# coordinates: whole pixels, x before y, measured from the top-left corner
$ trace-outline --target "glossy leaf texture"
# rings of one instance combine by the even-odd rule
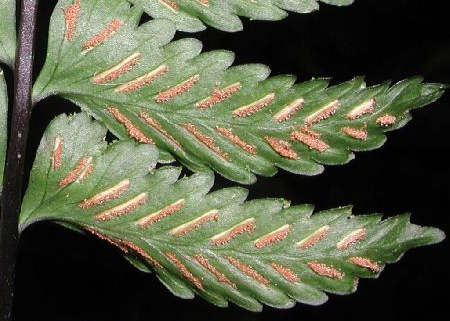
[[[0,61],[6,63],[12,67],[14,62],[15,57],[16,39],[16,1],[12,0],[0,0],[0,12],[1,16],[0,23]]]
[[[6,156],[7,140],[7,127],[8,107],[8,103],[7,90],[3,72],[0,67],[0,197],[2,193],[3,175]]]
[[[363,79],[357,78],[331,87],[327,79],[316,79],[296,84],[294,76],[284,75],[268,78],[269,67],[255,64],[230,67],[235,56],[229,51],[214,51],[201,54],[201,43],[194,39],[183,39],[171,42],[175,30],[169,21],[156,20],[137,26],[142,13],[138,6],[131,7],[127,2],[95,1],[84,0],[82,6],[77,7],[75,2],[64,0],[58,2],[52,18],[47,61],[35,85],[33,95],[35,102],[54,93],[70,99],[96,118],[103,121],[114,134],[121,139],[132,137],[140,142],[153,143],[163,151],[169,152],[192,171],[203,171],[210,168],[229,179],[246,184],[254,183],[257,175],[271,176],[277,172],[277,167],[299,174],[314,175],[323,172],[323,164],[344,164],[354,158],[352,151],[370,150],[381,146],[386,139],[384,132],[401,127],[410,119],[409,110],[429,104],[442,95],[444,86],[437,84],[426,84],[418,77],[405,80],[390,87],[389,82],[368,88]],[[167,162],[172,159],[165,153],[161,160]],[[67,11],[74,13],[71,20],[67,18]]]
[[[213,183],[213,175],[205,173],[179,178],[180,168],[166,166],[155,169],[157,150],[154,146],[125,141],[111,143],[108,147],[104,139],[107,130],[85,113],[72,116],[62,115],[53,120],[43,137],[33,167],[20,218],[20,231],[35,221],[49,220],[98,237],[118,247],[129,261],[143,271],[154,271],[156,275],[174,294],[183,298],[192,298],[194,293],[219,306],[227,306],[229,301],[249,310],[260,311],[263,304],[279,308],[288,308],[299,302],[316,305],[328,300],[325,292],[343,294],[355,292],[360,277],[369,278],[378,277],[385,264],[397,261],[407,249],[438,242],[444,238],[444,233],[436,228],[420,227],[409,222],[409,215],[401,215],[382,220],[380,215],[353,216],[351,207],[343,207],[312,214],[313,207],[309,205],[290,206],[288,201],[280,199],[263,199],[246,201],[247,190],[240,188],[228,188],[209,193]]]
[[[338,6],[344,6],[352,4],[354,0],[131,0],[132,3],[141,5],[150,16],[156,18],[164,18],[173,21],[176,25],[178,30],[190,32],[200,31],[206,28],[205,24],[224,31],[232,32],[242,30],[243,26],[239,16],[248,18],[254,20],[280,20],[287,16],[286,10],[299,13],[308,13],[319,9],[319,2],[325,3]]]

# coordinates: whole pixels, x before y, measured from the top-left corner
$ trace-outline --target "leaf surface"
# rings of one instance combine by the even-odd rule
[[[239,16],[248,18],[254,20],[280,20],[287,16],[287,11],[302,13],[308,13],[319,9],[319,2],[339,6],[343,6],[353,4],[354,0],[244,0],[131,0],[132,3],[141,5],[148,14],[155,18],[164,18],[173,21],[176,25],[178,30],[190,32],[195,32],[205,29],[205,24],[224,31],[232,32],[242,30],[242,23],[239,18]]]
[[[3,176],[4,172],[4,168],[6,156],[7,138],[7,127],[8,107],[8,103],[6,85],[2,69],[0,67],[0,197],[2,193]]]
[[[195,293],[218,306],[226,306],[229,300],[246,309],[259,311],[263,304],[279,308],[291,307],[296,301],[314,305],[324,303],[327,298],[325,292],[343,294],[351,293],[356,290],[358,278],[365,277],[370,278],[377,277],[386,263],[396,262],[407,249],[441,241],[445,237],[441,230],[410,224],[408,214],[382,220],[380,215],[353,216],[349,206],[312,214],[313,208],[309,205],[290,206],[284,199],[265,199],[246,201],[247,191],[241,188],[230,188],[209,192],[213,182],[213,175],[206,172],[179,179],[180,169],[169,165],[156,169],[157,149],[153,146],[126,141],[116,142],[107,146],[104,140],[106,129],[83,112],[74,116],[59,115],[46,130],[36,155],[20,218],[20,231],[35,221],[51,220],[80,231],[92,234],[118,247],[132,264],[145,271],[154,271],[156,275],[175,295],[191,299]]]
[[[0,61],[12,66],[14,61],[15,56],[16,40],[16,18],[15,14],[16,8],[16,2],[13,0],[0,0],[0,11],[1,15],[0,24]]]
[[[390,87],[387,83],[368,88],[361,77],[331,87],[327,79],[316,79],[296,84],[294,76],[282,75],[268,78],[269,70],[266,66],[254,64],[230,67],[235,56],[229,51],[214,51],[201,54],[201,43],[193,39],[183,39],[171,42],[175,30],[169,21],[155,20],[138,26],[142,10],[138,7],[130,8],[128,3],[103,0],[83,2],[76,15],[76,26],[69,40],[64,13],[77,3],[64,0],[58,3],[52,18],[47,61],[35,85],[33,97],[37,101],[51,94],[58,94],[73,101],[96,118],[103,121],[116,136],[122,139],[131,137],[141,142],[153,143],[164,152],[162,161],[172,161],[167,151],[193,171],[203,171],[209,168],[234,181],[249,184],[256,180],[256,175],[273,176],[279,167],[294,173],[313,175],[323,172],[323,164],[344,164],[354,158],[352,151],[370,150],[381,146],[386,139],[384,132],[401,127],[410,120],[409,110],[427,105],[442,96],[444,86],[437,84],[426,84],[418,77],[405,80]]]

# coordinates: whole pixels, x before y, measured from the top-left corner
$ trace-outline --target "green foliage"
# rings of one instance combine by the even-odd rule
[[[81,231],[89,232],[119,247],[128,260],[144,271],[153,270],[157,276],[174,294],[184,298],[192,298],[194,293],[219,306],[226,306],[229,300],[246,309],[257,311],[262,308],[261,303],[278,308],[291,307],[296,301],[314,305],[324,303],[328,297],[324,292],[346,294],[356,291],[358,278],[377,277],[386,263],[396,262],[405,251],[411,248],[441,241],[444,237],[443,231],[433,228],[424,228],[409,223],[409,214],[382,220],[380,215],[352,216],[351,207],[336,208],[311,215],[313,208],[309,205],[289,206],[285,200],[275,199],[246,201],[247,191],[241,188],[229,188],[207,193],[213,184],[213,175],[205,173],[179,179],[180,169],[170,166],[155,169],[158,149],[149,145],[137,145],[132,141],[115,142],[107,146],[104,140],[106,129],[83,113],[72,116],[58,116],[47,129],[38,150],[23,204],[20,220],[20,230],[36,221],[51,220]]]
[[[1,15],[0,24],[0,62],[4,62],[12,66],[14,61],[16,44],[16,16],[15,18],[16,2],[13,0],[0,0],[0,11]]]
[[[402,127],[411,119],[410,110],[428,105],[443,95],[444,85],[424,83],[418,76],[393,85],[386,83],[368,88],[361,77],[332,86],[327,79],[315,79],[299,83],[289,74],[269,78],[270,68],[257,64],[233,66],[234,54],[224,50],[202,53],[202,44],[194,39],[172,40],[176,30],[195,32],[208,25],[224,31],[242,30],[241,17],[264,20],[279,20],[286,16],[286,11],[304,13],[319,9],[319,2],[337,6],[350,5],[352,0],[61,0],[56,5],[50,24],[47,59],[33,89],[33,103],[56,93],[82,107],[83,113],[57,116],[47,128],[38,149],[20,214],[19,231],[38,221],[51,221],[82,233],[91,234],[117,247],[128,261],[144,272],[153,272],[172,293],[183,298],[192,298],[196,294],[219,306],[227,306],[229,301],[249,310],[260,311],[263,304],[279,308],[291,307],[297,302],[315,305],[325,303],[328,293],[346,294],[355,292],[359,278],[377,278],[386,264],[396,262],[409,249],[442,241],[446,235],[438,229],[411,224],[407,214],[384,219],[378,214],[354,216],[350,206],[314,213],[311,205],[290,205],[289,201],[281,199],[246,200],[248,190],[236,187],[210,192],[214,179],[210,168],[229,179],[246,184],[255,183],[256,175],[273,176],[279,167],[298,174],[313,175],[321,173],[324,165],[344,164],[354,158],[353,151],[365,151],[380,147],[386,140],[385,132]],[[15,51],[15,1],[0,0],[0,61],[13,66]],[[0,70],[0,178],[2,182],[7,138],[7,93],[3,74]],[[181,168],[172,166],[157,167],[157,163],[170,163],[176,159],[196,174],[180,178]],[[105,137],[108,130],[121,140],[107,144]],[[140,24],[144,12],[156,19]]]
[[[201,54],[201,43],[193,39],[184,39],[171,42],[175,29],[169,21],[154,20],[137,27],[142,12],[139,6],[130,7],[126,1],[83,1],[77,12],[76,23],[72,38],[68,39],[64,12],[78,3],[64,0],[58,2],[51,21],[47,61],[35,85],[33,98],[37,101],[51,94],[58,94],[71,100],[97,119],[101,120],[119,139],[127,139],[131,135],[140,142],[153,142],[162,151],[169,152],[192,171],[203,171],[209,168],[234,181],[249,184],[256,180],[255,174],[267,176],[274,175],[279,167],[295,173],[314,175],[323,172],[323,164],[345,164],[354,157],[352,151],[370,150],[381,146],[385,140],[384,132],[401,127],[410,119],[409,110],[429,104],[442,95],[444,86],[437,84],[424,84],[420,78],[411,78],[390,87],[388,83],[366,88],[365,82],[360,78],[330,87],[327,79],[316,79],[296,84],[293,76],[285,75],[268,78],[269,70],[266,66],[253,64],[230,67],[235,56],[229,51],[214,51]],[[160,160],[167,163],[173,159],[165,152]]]
[[[3,72],[0,67],[0,197],[2,193],[3,178],[5,159],[6,155],[7,137],[7,124],[8,108],[8,104],[6,86],[4,78]]]
[[[278,20],[283,19],[287,15],[286,11],[302,13],[307,13],[319,9],[319,0],[229,0],[225,1],[221,0],[131,0],[131,2],[142,6],[149,15],[155,18],[165,18],[173,21],[176,25],[178,30],[192,32],[200,31],[204,29],[206,24],[218,29],[231,32],[242,30],[242,24],[238,16],[246,17],[255,20]],[[354,0],[320,0],[320,2],[326,3],[331,5],[342,6],[352,4]]]

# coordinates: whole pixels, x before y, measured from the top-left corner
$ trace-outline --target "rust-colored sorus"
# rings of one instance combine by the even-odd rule
[[[179,200],[154,213],[147,215],[139,220],[137,223],[140,227],[146,228],[150,226],[154,223],[159,221],[166,217],[171,215],[176,212],[180,210],[184,207],[185,202],[184,198]]]
[[[300,249],[307,249],[313,246],[321,240],[325,238],[328,234],[330,227],[326,225],[315,231],[315,232],[308,236],[304,239],[296,244],[296,247]]]
[[[92,79],[92,83],[98,85],[105,84],[114,80],[118,78],[122,75],[126,73],[131,71],[135,65],[139,62],[141,55],[139,52],[136,52],[131,55],[123,60],[113,67],[95,75]]]
[[[339,242],[337,243],[336,247],[341,250],[347,249],[348,247],[357,242],[364,239],[366,236],[366,230],[365,228],[361,228],[352,232],[346,236]]]
[[[88,164],[85,168],[80,174],[78,178],[78,182],[84,182],[90,174],[92,174],[94,167],[93,163],[92,162],[92,157],[90,157],[88,163]]]
[[[75,33],[77,20],[78,15],[81,9],[81,2],[80,0],[76,0],[73,4],[69,6],[65,9],[63,9],[64,15],[65,20],[66,30],[65,36],[68,41],[72,41],[74,33]]]
[[[298,98],[285,107],[279,111],[273,116],[275,120],[279,122],[283,122],[289,120],[295,113],[301,109],[304,103],[304,99],[302,98]]]
[[[269,265],[271,265],[274,270],[275,270],[287,280],[287,281],[292,282],[300,282],[300,279],[297,274],[295,274],[292,270],[274,262],[273,262]]]
[[[196,278],[187,268],[174,254],[170,252],[166,252],[165,255],[174,263],[176,267],[180,270],[184,277],[194,284],[198,289],[203,290],[203,285],[200,279]]]
[[[254,242],[254,246],[257,248],[262,248],[267,246],[272,245],[286,238],[290,232],[291,231],[291,227],[288,223],[280,228],[265,235],[261,237]]]
[[[89,227],[83,227],[83,231],[84,230],[96,236],[101,239],[106,241],[111,244],[117,247],[125,253],[127,253],[129,252],[127,247],[123,245],[121,240],[116,240],[110,237],[105,235],[106,234],[101,233],[96,230]]]
[[[223,245],[227,243],[233,239],[237,236],[244,233],[251,233],[255,230],[256,226],[254,218],[250,218],[242,222],[223,232],[216,235],[211,238],[211,245],[216,246]]]
[[[346,115],[348,119],[353,120],[357,119],[361,117],[366,114],[369,114],[373,113],[374,109],[374,104],[375,106],[376,101],[375,97],[374,97],[366,101],[359,105],[354,108]]]
[[[52,163],[52,169],[54,170],[58,169],[61,165],[61,161],[63,150],[64,144],[62,138],[59,136],[57,136],[55,140],[55,142],[52,154],[52,159],[51,157]]]
[[[321,136],[320,134],[306,127],[302,127],[299,131],[295,131],[291,133],[291,139],[301,142],[306,145],[311,149],[318,150],[316,151],[323,152],[325,151],[331,147],[320,138]]]
[[[341,131],[347,135],[353,138],[361,140],[366,140],[368,136],[367,130],[365,127],[361,128],[356,128],[347,126],[342,128],[341,127]]]
[[[379,272],[382,270],[381,269],[378,263],[374,262],[367,258],[361,257],[350,257],[349,260],[353,263],[359,266],[370,269],[371,270],[374,272]]]
[[[242,140],[240,137],[235,134],[233,134],[231,130],[223,127],[216,126],[216,130],[231,141],[237,145],[242,149],[247,152],[251,154],[257,154],[257,147],[253,145],[251,145]]]
[[[247,275],[251,277],[261,284],[265,286],[269,286],[269,281],[261,275],[249,265],[245,264],[237,259],[231,256],[226,256],[227,260],[234,266],[241,271]]]
[[[151,83],[158,78],[167,73],[169,69],[167,65],[163,65],[143,75],[121,85],[115,88],[115,93],[130,93],[135,91],[146,85]]]
[[[155,100],[157,103],[161,103],[169,101],[175,97],[179,95],[183,94],[188,91],[200,80],[200,76],[199,75],[195,75],[179,84],[172,87],[167,90],[160,93],[156,96]]]
[[[208,97],[195,104],[196,107],[200,109],[208,108],[213,106],[231,97],[234,93],[239,91],[241,88],[241,84],[238,82],[226,87],[222,89],[218,89],[218,85],[213,89],[212,94]]]
[[[115,199],[120,197],[122,193],[129,189],[131,185],[129,180],[126,179],[108,189],[97,194],[89,198],[82,201],[79,205],[80,208],[85,209],[95,206],[103,204],[111,199]]]
[[[232,116],[235,117],[245,117],[250,116],[272,103],[275,98],[275,94],[274,93],[270,93],[264,97],[252,103],[245,106],[240,107],[236,109],[232,112]]]
[[[108,111],[112,114],[117,121],[124,125],[129,135],[137,141],[141,143],[151,144],[153,143],[152,139],[149,138],[141,131],[134,125],[132,123],[129,119],[120,112],[118,108],[112,107],[108,107]]]
[[[197,129],[193,124],[189,123],[186,123],[182,126],[190,133],[199,141],[222,158],[229,161],[229,157],[227,153],[222,151],[215,143],[213,139],[211,137],[204,134],[197,130]]]
[[[71,171],[63,178],[61,179],[59,183],[59,187],[64,187],[73,182],[77,179],[77,178],[82,172],[89,164],[92,159],[92,158],[88,156],[83,156],[80,160],[75,168]]]
[[[108,38],[114,34],[122,25],[122,22],[116,19],[113,19],[107,27],[99,33],[91,37],[87,42],[83,44],[82,48],[85,52],[91,50],[101,44]]]
[[[145,111],[141,111],[139,115],[148,124],[161,134],[166,137],[173,146],[178,149],[183,150],[182,146],[181,145],[177,140],[166,131],[157,120],[149,116]]]
[[[381,116],[376,119],[376,123],[384,127],[387,127],[392,125],[395,124],[396,120],[396,117],[392,115],[386,114],[382,116]]]
[[[104,221],[119,217],[123,215],[133,211],[140,206],[146,203],[148,198],[146,193],[144,192],[122,204],[121,204],[96,215],[95,217],[97,220]]]
[[[209,0],[197,0],[197,1],[206,6],[209,6]]]
[[[291,144],[288,142],[278,138],[267,136],[263,137],[269,144],[275,152],[276,152],[280,155],[286,158],[293,159],[298,159],[298,154],[292,148]]]
[[[338,109],[340,105],[340,103],[337,99],[312,114],[305,119],[305,124],[307,125],[311,125],[319,122],[328,118],[334,114]]]
[[[178,4],[174,1],[170,0],[159,0],[159,2],[175,13],[177,13],[179,9],[179,8]]]
[[[215,209],[214,209],[200,216],[171,230],[170,233],[173,236],[178,237],[186,234],[198,228],[204,224],[211,221],[218,221],[219,217],[219,211]]]
[[[236,285],[228,279],[226,275],[220,272],[210,263],[208,259],[201,255],[194,255],[195,260],[201,265],[212,273],[216,278],[219,282],[225,283],[233,287],[234,288],[236,288]]]
[[[341,272],[334,268],[325,264],[316,262],[308,262],[308,265],[311,269],[312,270],[319,275],[324,276],[325,276],[336,279],[343,279],[345,275]]]
[[[134,251],[141,256],[146,259],[150,261],[154,267],[157,267],[161,269],[161,270],[165,270],[163,266],[154,258],[145,251],[145,250],[134,243],[130,241],[124,240],[122,240],[122,243],[129,248]]]

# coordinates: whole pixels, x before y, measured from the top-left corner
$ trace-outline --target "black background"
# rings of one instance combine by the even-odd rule
[[[324,320],[335,319],[358,320],[395,320],[421,316],[430,319],[448,314],[450,270],[445,261],[449,254],[449,241],[408,252],[398,264],[388,266],[378,280],[361,280],[357,293],[347,296],[331,295],[326,305],[314,307],[298,304],[290,310],[278,310],[265,307],[262,313],[247,312],[231,304],[228,309],[218,308],[200,299],[184,300],[174,297],[154,276],[139,272],[122,259],[116,250],[98,240],[75,233],[50,224],[37,224],[24,232],[20,243],[16,282],[15,320],[84,320],[88,321],[119,320],[275,320]],[[272,67],[272,74],[297,74],[299,82],[314,77],[333,77],[333,84],[364,74],[369,85],[389,79],[396,81],[415,75],[423,75],[427,81],[450,83],[450,29],[448,1],[418,0],[360,0],[351,7],[339,8],[323,5],[319,12],[306,15],[291,14],[282,22],[261,22],[244,20],[244,31],[231,34],[212,29],[193,35],[204,42],[205,51],[224,48],[236,52],[236,63],[263,63]],[[293,204],[312,203],[319,210],[354,203],[354,212],[358,214],[381,212],[392,215],[411,211],[413,223],[438,227],[449,233],[449,191],[448,132],[450,97],[448,93],[432,106],[413,112],[413,120],[403,129],[388,134],[389,141],[379,150],[360,154],[349,165],[327,168],[324,174],[314,177],[304,177],[281,171],[273,178],[259,178],[255,185],[250,186],[250,198],[267,197],[284,197],[292,200]],[[77,111],[76,107],[61,99],[52,97],[39,103],[33,112],[30,142],[27,158],[29,168],[44,128],[52,118],[59,113]],[[46,38],[49,16],[56,0],[41,2],[36,61],[36,71],[41,67],[45,58]],[[218,176],[216,188],[235,185]],[[193,36],[178,32],[177,38]]]

